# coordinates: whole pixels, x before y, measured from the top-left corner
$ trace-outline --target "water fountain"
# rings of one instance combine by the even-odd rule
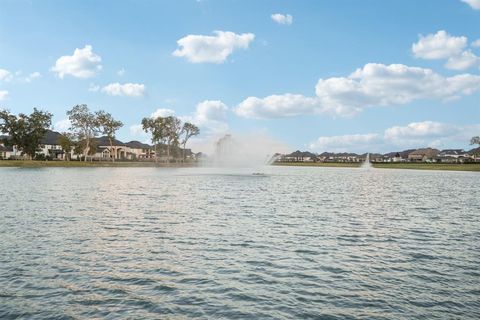
[[[367,153],[365,160],[361,167],[361,168],[365,169],[369,169],[373,167],[372,166],[370,160],[370,155],[371,154]]]
[[[221,171],[223,169],[233,170],[239,172],[247,172],[250,174],[261,175],[261,172],[265,172],[271,164],[277,160],[278,156],[276,152],[285,148],[278,143],[261,135],[251,136],[233,136],[228,134],[216,141],[214,154],[204,162],[204,167],[216,168]]]

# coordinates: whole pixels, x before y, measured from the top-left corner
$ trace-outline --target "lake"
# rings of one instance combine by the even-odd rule
[[[166,168],[0,168],[0,318],[71,319],[107,318],[112,319],[168,318],[173,319],[408,319],[443,318],[469,319],[480,318],[480,173],[459,172],[344,168],[268,167],[254,171],[248,169]]]

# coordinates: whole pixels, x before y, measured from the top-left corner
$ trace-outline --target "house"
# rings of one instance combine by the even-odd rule
[[[48,130],[44,136],[40,141],[39,150],[36,154],[38,155],[42,155],[46,158],[57,159],[64,159],[64,152],[60,144],[60,137],[62,136],[59,132]]]
[[[11,146],[7,143],[10,138],[9,136],[5,135],[0,135],[0,158],[3,159],[14,159],[23,158],[22,151],[18,150],[16,146]]]
[[[93,159],[100,160],[109,160],[113,158],[116,159],[128,159],[133,158],[132,154],[126,144],[116,139],[112,139],[112,143],[110,143],[110,139],[106,136],[101,136],[103,137],[95,138],[91,139],[91,145],[95,147],[97,152],[93,155]]]
[[[480,162],[480,147],[478,147],[473,149],[472,149],[468,151],[468,153],[472,158],[472,160],[476,162]]]
[[[146,159],[150,159],[154,158],[155,154],[153,147],[147,144],[139,142],[140,141],[130,141],[125,144],[133,158],[134,159],[142,160]]]
[[[472,157],[470,154],[462,149],[447,149],[440,151],[438,155],[438,159],[440,162],[455,163],[462,163],[467,159],[471,159]]]
[[[59,139],[62,135],[55,131],[47,130],[43,138],[40,139],[38,149],[35,156],[40,156],[45,158],[56,159],[63,159],[64,153],[59,143]],[[25,157],[20,150],[18,150],[16,146],[5,146],[5,143],[1,143],[8,140],[10,138],[7,136],[0,136],[0,145],[7,149],[0,153],[3,159],[17,159]]]
[[[363,161],[359,155],[354,153],[349,153],[346,152],[342,153],[338,153],[333,155],[333,159],[337,162],[358,162]]]
[[[377,153],[370,153],[369,156],[370,162],[385,162],[386,158],[384,158],[384,155]],[[364,155],[361,156],[366,159],[366,154]]]
[[[2,144],[0,144],[0,160],[4,160],[9,159],[13,156],[14,156],[14,150],[12,146],[5,146]]]
[[[428,148],[424,148],[422,149],[418,149],[408,154],[408,160],[412,162],[436,162],[436,159],[438,155],[439,151],[438,149]]]
[[[290,154],[286,155],[281,158],[282,161],[291,162],[313,162],[317,161],[317,156],[313,153],[306,151],[302,152],[298,150]]]
[[[388,162],[402,162],[406,161],[399,152],[397,152],[392,155],[393,154],[388,154],[384,155],[388,160]]]
[[[324,162],[334,161],[334,153],[326,152],[324,152],[319,155],[318,156],[319,161]]]

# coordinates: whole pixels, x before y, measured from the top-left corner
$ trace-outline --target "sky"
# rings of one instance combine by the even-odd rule
[[[227,133],[276,144],[279,149],[314,151],[387,152],[427,146],[438,148],[473,148],[468,144],[471,137],[480,134],[480,0],[429,0],[415,1],[393,0],[260,0],[90,1],[48,1],[0,0],[0,107],[14,113],[29,113],[35,107],[54,113],[53,129],[65,132],[69,127],[66,111],[78,104],[87,104],[91,110],[105,110],[125,124],[116,135],[121,140],[149,141],[139,124],[143,117],[175,115],[200,127],[201,135],[191,143],[194,151],[207,151],[215,140]]]

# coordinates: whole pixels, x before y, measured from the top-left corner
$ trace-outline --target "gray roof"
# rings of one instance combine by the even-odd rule
[[[294,152],[285,156],[290,157],[309,157],[313,158],[317,156],[316,155],[310,152],[306,151],[303,152],[299,150],[298,150]]]
[[[110,146],[110,141],[108,137],[106,136],[101,136],[103,137],[95,138],[93,139],[98,146]],[[112,142],[113,146],[126,146],[126,144],[116,139],[112,139]]]
[[[472,155],[480,154],[480,147],[478,147],[473,149],[472,149],[467,152]]]
[[[47,131],[44,137],[40,140],[40,144],[47,145],[59,145],[59,139],[62,135],[58,132],[50,130],[47,130]]]
[[[6,146],[0,145],[0,152],[11,152],[13,151],[13,147],[11,146]]]
[[[127,142],[125,145],[131,148],[140,149],[152,149],[152,146],[148,145],[149,144],[142,143],[138,141],[129,141],[131,142]]]

